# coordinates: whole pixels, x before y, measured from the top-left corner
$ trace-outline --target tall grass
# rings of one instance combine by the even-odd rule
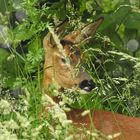
[[[106,35],[102,29],[106,27],[108,29],[105,25],[99,28],[99,33],[93,38],[94,42],[89,43],[88,45],[82,46],[82,52],[85,57],[82,65],[92,78],[95,83],[95,88],[92,92],[88,94],[76,88],[70,89],[64,89],[63,93],[58,91],[55,82],[48,90],[48,91],[62,98],[62,102],[59,104],[54,103],[50,97],[41,92],[41,88],[43,71],[44,53],[42,46],[42,42],[44,35],[48,32],[47,25],[54,27],[56,23],[68,17],[70,21],[70,25],[68,27],[67,32],[71,32],[77,25],[80,26],[84,24],[80,21],[86,21],[83,19],[84,11],[88,9],[88,13],[85,13],[85,15],[90,22],[94,19],[88,17],[89,14],[95,17],[102,15],[102,13],[96,14],[92,6],[90,6],[90,2],[89,0],[86,8],[82,1],[78,3],[79,7],[75,3],[64,1],[62,0],[56,3],[52,3],[49,1],[42,6],[38,4],[36,0],[33,1],[29,0],[22,0],[20,4],[15,1],[8,1],[3,0],[4,8],[0,15],[1,19],[0,24],[4,27],[0,33],[0,43],[7,45],[7,47],[12,44],[10,48],[10,54],[3,50],[0,50],[1,55],[0,78],[0,139],[3,140],[14,139],[12,140],[21,139],[35,139],[39,140],[46,139],[51,140],[55,139],[59,140],[63,139],[67,140],[81,138],[85,136],[89,139],[98,139],[102,133],[94,130],[90,132],[84,128],[80,130],[72,125],[70,120],[67,120],[66,115],[62,109],[70,109],[65,106],[67,104],[72,107],[77,108],[84,108],[85,110],[96,109],[103,109],[121,113],[133,116],[140,116],[139,80],[140,76],[140,64],[138,56],[137,58],[126,49],[122,49],[119,41],[116,43],[113,37],[112,38]],[[17,53],[17,46],[26,47],[28,48],[28,53]],[[11,14],[16,11],[17,20],[10,22]],[[104,3],[104,13],[110,10],[108,6]],[[123,31],[124,29],[121,25],[120,36],[125,36]],[[25,46],[20,42],[25,40]],[[117,5],[112,4],[112,9]],[[46,110],[49,110],[49,114],[46,114]],[[76,12],[75,9],[76,5],[78,7]],[[103,139],[107,139],[105,135]]]

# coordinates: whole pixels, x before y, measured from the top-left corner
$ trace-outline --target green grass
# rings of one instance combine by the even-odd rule
[[[94,109],[102,109],[120,113],[131,116],[140,117],[140,85],[139,81],[140,77],[140,55],[139,45],[134,52],[131,48],[127,48],[129,40],[134,39],[139,42],[140,35],[139,14],[139,3],[132,3],[131,1],[127,3],[121,1],[121,0],[115,3],[108,0],[104,1],[101,3],[88,0],[87,2],[79,1],[78,2],[61,0],[54,3],[49,1],[46,6],[39,7],[36,0],[21,0],[20,6],[12,5],[13,1],[9,1],[1,0],[5,6],[0,5],[1,15],[3,20],[0,21],[0,24],[8,28],[8,32],[5,37],[0,33],[0,43],[9,42],[13,47],[10,54],[0,48],[0,129],[0,139],[3,140],[13,139],[14,140],[18,139],[41,140],[47,139],[64,140],[62,139],[71,140],[75,139],[80,136],[75,134],[82,132],[89,140],[100,135],[100,132],[95,131],[93,127],[93,133],[88,133],[88,131],[83,129],[74,128],[69,120],[67,120],[64,112],[58,106],[58,104],[54,104],[50,98],[43,93],[41,89],[42,83],[44,57],[44,53],[42,41],[44,36],[48,31],[47,27],[50,26],[54,28],[58,20],[63,20],[68,17],[70,21],[67,30],[69,32],[86,22],[93,21],[99,17],[104,16],[105,18],[103,23],[97,33],[89,44],[82,46],[82,52],[85,56],[82,65],[92,78],[96,84],[96,88],[89,94],[84,94],[80,89],[65,89],[63,93],[59,92],[56,85],[53,85],[47,90],[53,94],[56,93],[62,98],[62,105],[67,104],[74,108],[82,108],[87,110]],[[10,15],[15,9],[24,9],[28,17],[21,22],[16,22],[14,29],[9,21]],[[14,52],[19,43],[24,40],[31,40],[25,45],[29,50],[27,54],[22,55]],[[20,92],[21,96],[17,99],[10,96],[11,92],[9,89],[16,89],[20,87],[22,89]],[[54,107],[46,118],[45,109],[46,105],[53,105]],[[136,48],[132,44],[132,48]]]

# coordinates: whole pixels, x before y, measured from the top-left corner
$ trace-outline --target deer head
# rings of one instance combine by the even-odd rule
[[[52,32],[50,28],[50,32],[45,36],[43,43],[45,51],[45,60],[44,69],[43,86],[46,87],[54,81],[58,83],[61,87],[65,87],[70,88],[76,85],[85,90],[88,91],[92,90],[93,86],[93,82],[88,74],[82,68],[82,67],[77,68],[78,64],[80,64],[80,63],[82,59],[82,55],[80,50],[80,46],[87,42],[88,42],[89,38],[94,34],[99,26],[103,20],[103,18],[99,19],[93,23],[91,23],[82,28],[79,29],[63,37],[62,36],[65,30],[65,26],[68,22],[67,20],[61,24],[57,30],[57,35],[53,32]],[[59,37],[60,39],[57,38]]]

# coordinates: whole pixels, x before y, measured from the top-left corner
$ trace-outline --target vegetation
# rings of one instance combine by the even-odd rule
[[[52,85],[48,90],[51,92],[62,96],[63,100],[71,106],[75,108],[96,109],[100,109],[109,110],[132,116],[140,117],[140,58],[140,51],[139,47],[140,41],[140,8],[139,10],[140,4],[139,0],[73,0],[0,0],[0,72],[0,140],[33,139],[47,139],[49,140],[74,139],[74,135],[71,133],[75,129],[66,118],[65,114],[55,110],[50,113],[49,118],[45,117],[44,105],[50,101],[41,91],[41,89],[43,70],[44,52],[42,42],[44,35],[47,33],[49,25],[53,28],[68,17],[70,23],[67,28],[67,32],[71,32],[76,28],[80,27],[87,23],[94,21],[100,17],[104,17],[104,20],[90,43],[86,45],[82,46],[82,51],[85,56],[85,63],[82,64],[91,76],[96,84],[96,88],[89,94],[83,94],[79,89],[65,89],[63,93],[57,91],[57,85]],[[85,135],[89,135],[89,139],[94,137],[98,137],[99,134],[89,133],[84,131]]]

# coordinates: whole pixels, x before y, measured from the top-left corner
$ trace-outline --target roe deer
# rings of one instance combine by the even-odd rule
[[[70,88],[78,84],[80,88],[87,91],[91,91],[94,87],[92,81],[86,72],[81,68],[78,73],[75,70],[76,65],[81,62],[82,56],[81,52],[80,51],[80,45],[87,42],[90,36],[94,34],[96,30],[101,23],[103,19],[101,18],[96,21],[85,26],[85,27],[75,31],[67,35],[62,38],[62,35],[64,31],[64,27],[67,23],[67,21],[66,21],[61,25],[57,31],[58,36],[59,34],[60,41],[56,40],[58,39],[53,32],[49,32],[45,37],[43,42],[45,50],[45,58],[43,83],[43,87],[45,88],[54,81],[56,82],[62,87]],[[100,111],[102,110],[95,111],[91,111],[91,116],[90,118],[87,114],[87,116],[81,116],[81,114],[83,110],[77,109],[72,109],[70,112],[66,113],[68,118],[72,120],[74,124],[78,127],[81,127],[83,124],[86,128],[90,129],[91,125],[91,118],[92,118],[95,127],[106,135],[118,133],[120,132],[120,135],[113,139],[120,140],[140,140],[140,119],[138,118],[130,117],[108,111]]]

